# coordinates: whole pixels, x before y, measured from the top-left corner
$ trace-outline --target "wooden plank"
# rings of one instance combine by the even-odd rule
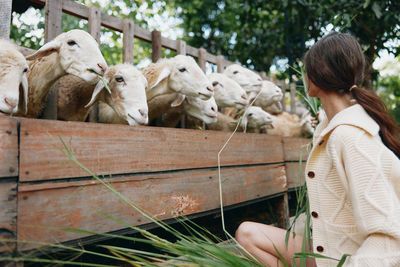
[[[0,20],[0,38],[5,39],[9,39],[10,35],[11,14],[12,6],[12,0],[0,0],[0,15],[1,13]]]
[[[152,62],[155,62],[162,57],[162,53],[161,36],[161,32],[155,30],[153,31],[152,32]]]
[[[64,241],[78,238],[84,235],[61,231],[56,231],[45,228],[50,226],[79,228],[101,233],[121,229],[126,227],[102,216],[96,212],[100,211],[132,225],[140,225],[150,222],[121,200],[104,186],[90,180],[73,182],[51,183],[31,185],[20,184],[18,198],[19,203],[18,214],[18,240],[32,240],[48,242]],[[202,169],[196,170],[161,173],[109,179],[107,180],[112,186],[136,205],[155,218],[160,219],[165,219],[183,215],[193,214],[218,208],[220,205],[218,183],[218,173],[216,169]],[[281,192],[286,190],[286,178],[283,164],[275,164],[240,168],[230,167],[222,168],[222,179],[228,178],[223,184],[223,197],[224,205],[231,205]],[[20,243],[19,249],[27,249],[33,246]],[[31,231],[34,226],[36,231]]]
[[[193,57],[198,58],[199,54],[199,49],[196,48],[189,45],[188,44],[186,48],[187,54],[188,55],[189,55]]]
[[[309,150],[311,149],[310,144],[313,141],[310,139],[303,138],[283,137],[283,145],[285,161],[299,161],[301,155],[302,160],[307,160]]]
[[[178,54],[182,55],[186,55],[186,46],[187,48],[186,42],[182,40],[178,40],[177,51]]]
[[[298,162],[289,162],[285,163],[286,168],[287,184],[288,188],[292,189],[303,185],[304,183],[304,175],[306,163],[304,160],[301,164]],[[301,181],[300,179],[301,176]]]
[[[62,32],[62,0],[46,0],[45,11],[45,41],[46,43],[52,40]],[[57,119],[57,91],[53,87],[48,94],[45,106],[43,110],[42,117],[46,119],[53,119],[53,120]]]
[[[296,112],[296,85],[293,83],[292,82],[289,86],[290,92],[290,113],[295,114]]]
[[[101,10],[100,8],[95,6],[91,6],[90,8],[89,6],[88,28],[89,32],[96,41],[100,44],[101,21]]]
[[[58,149],[61,143],[57,136],[61,135],[78,160],[90,169],[98,174],[118,174],[212,167],[217,167],[217,153],[231,134],[227,132],[203,131],[184,129],[149,127],[135,127],[124,125],[112,125],[76,122],[51,121],[21,118],[20,125],[20,181],[29,181],[88,176],[85,172],[81,170]],[[255,134],[237,133],[221,155],[221,166],[230,166],[284,162],[281,136],[272,136],[261,134]]]
[[[288,229],[289,225],[289,211],[288,194],[286,193],[284,193],[280,198],[278,202],[277,209],[277,226],[281,228]]]
[[[100,8],[95,6],[91,6],[90,8],[89,6],[89,11],[88,24],[89,32],[97,42],[99,45],[100,43],[101,23],[101,10]],[[88,120],[91,122],[97,122],[98,120],[98,103],[96,102],[91,108],[91,109],[88,116]]]
[[[206,72],[206,63],[207,51],[203,48],[201,48],[199,49],[198,64],[203,71],[204,72]]]
[[[129,63],[133,64],[133,60],[134,40],[134,24],[133,20],[127,18],[123,20],[123,62],[125,63]]]
[[[217,56],[216,62],[217,66],[217,71],[218,73],[222,73],[224,70],[225,65],[224,64],[224,57],[222,55],[218,55],[220,56]]]
[[[161,37],[161,41],[162,47],[164,47],[175,51],[177,50],[177,46],[178,44],[176,40],[169,39],[164,37]]]
[[[17,183],[16,179],[12,180],[13,179],[2,179],[0,182],[0,239],[11,239],[15,240],[16,236],[17,236],[16,231],[17,226],[16,222],[17,210]],[[0,242],[0,252],[9,252],[15,249],[15,242]]]
[[[0,177],[13,177],[18,176],[18,139],[17,120],[0,114],[0,156],[1,160],[0,167]]]

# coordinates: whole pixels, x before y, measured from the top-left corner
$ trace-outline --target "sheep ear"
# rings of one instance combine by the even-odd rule
[[[85,108],[87,108],[93,105],[94,103],[97,99],[99,94],[105,87],[104,82],[100,80],[97,84],[92,94],[92,95],[91,99],[87,105],[85,105]]]
[[[55,40],[49,42],[44,45],[38,50],[33,54],[25,57],[28,60],[34,60],[38,58],[44,57],[52,53],[57,52],[59,51],[60,47],[60,42]]]
[[[165,79],[168,78],[171,73],[170,69],[167,67],[166,67],[162,69],[158,76],[156,81],[151,85],[150,84],[149,89],[151,89],[155,87]]]
[[[181,94],[178,94],[177,98],[171,103],[171,107],[176,107],[181,105],[185,99],[186,98],[185,95]]]
[[[28,108],[28,82],[25,74],[22,79],[22,84],[24,105],[23,104],[24,110],[24,114],[27,114]]]

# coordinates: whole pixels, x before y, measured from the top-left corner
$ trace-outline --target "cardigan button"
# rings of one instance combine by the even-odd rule
[[[324,143],[324,139],[323,139],[319,142],[319,146],[320,146]]]
[[[321,246],[317,246],[317,248],[316,248],[318,252],[322,253],[324,250],[325,249]]]
[[[314,178],[315,177],[315,173],[313,171],[309,171],[308,174],[309,179],[310,178]]]
[[[314,211],[312,212],[311,213],[312,217],[317,218],[318,218],[318,213]]]

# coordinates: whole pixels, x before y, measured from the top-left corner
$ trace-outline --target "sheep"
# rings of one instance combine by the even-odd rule
[[[196,63],[193,58],[182,55],[178,55],[172,58],[158,60],[156,63],[151,64],[142,71],[147,80],[149,85],[146,93],[148,101],[159,95],[174,93],[178,93],[189,96],[198,97],[204,100],[206,100],[213,96],[213,90],[209,81],[204,73]]]
[[[283,94],[281,89],[272,82],[271,81],[263,80],[262,82],[261,91],[258,95],[254,102],[255,107],[256,106],[262,107],[267,107],[277,103],[281,104],[280,101],[282,100]],[[253,98],[249,100],[252,102],[254,98]]]
[[[11,42],[7,40],[0,39],[0,112],[3,113],[12,114],[18,111],[25,113],[27,109],[28,84],[26,74],[29,68],[27,62],[22,54],[18,50],[17,46]],[[24,98],[20,107],[18,105],[20,97],[20,88],[22,88],[22,95]]]
[[[244,115],[241,120],[239,127],[239,130],[246,132],[256,132],[262,127],[266,125],[271,125],[273,122],[273,116],[261,109],[260,107],[250,106],[244,111]],[[237,120],[229,116],[219,112],[218,111],[217,122],[208,126],[209,130],[228,131],[232,131],[236,128]]]
[[[27,117],[38,117],[43,109],[44,101],[54,82],[68,73],[77,76],[90,83],[95,83],[99,80],[96,74],[103,75],[107,67],[106,63],[95,40],[91,35],[84,31],[75,29],[61,34],[43,46],[33,54],[27,57],[30,70],[28,71],[27,75],[29,87],[28,88],[28,110]]]
[[[236,82],[232,79],[223,74],[219,73],[212,73],[207,75],[207,77],[210,81],[213,87],[215,100],[219,108],[232,107],[236,108],[241,109],[248,105],[249,101],[245,90]]]
[[[184,100],[181,105],[176,106],[172,108],[166,113],[162,115],[162,125],[168,127],[175,127],[183,115],[188,115],[193,117],[207,124],[211,124],[217,122],[217,117],[218,107],[214,98],[214,96],[207,100],[203,100],[197,97],[186,96]]]
[[[282,113],[278,115],[273,117],[273,129],[266,129],[266,133],[270,135],[279,135],[287,137],[308,137],[313,134],[314,130],[311,125],[311,115],[308,113],[304,114],[302,118],[299,117],[295,114],[290,114],[286,112],[282,112]]]
[[[99,122],[135,125],[148,124],[148,112],[145,89],[148,84],[143,74],[132,65],[128,64],[121,64],[108,67],[104,75],[105,80],[109,86],[111,94],[106,90],[103,82],[99,81],[97,85],[88,83],[78,77],[71,75],[67,75],[63,77],[57,82],[58,96],[57,102],[58,114],[58,119],[72,121],[84,121],[87,117],[93,104],[97,101],[100,101],[99,108]]]
[[[249,97],[249,99],[252,99],[261,89],[262,84],[262,80],[260,76],[254,72],[237,64],[234,64],[229,66],[224,70],[223,74],[234,80],[245,90]]]

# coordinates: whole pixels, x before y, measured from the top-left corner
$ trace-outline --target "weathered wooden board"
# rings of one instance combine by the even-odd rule
[[[18,139],[17,124],[17,120],[0,114],[0,157],[1,161],[0,168],[0,177],[12,177],[18,175]]]
[[[299,162],[285,162],[287,180],[287,184],[288,188],[295,188],[300,186],[304,184],[304,174],[306,163],[304,160],[300,165]],[[302,179],[300,181],[300,173]],[[300,172],[300,168],[301,166],[301,172]]]
[[[307,160],[309,149],[311,149],[311,146],[309,145],[312,141],[311,139],[299,138],[283,137],[283,143],[284,155],[285,161],[298,161],[302,156],[302,160]]]
[[[16,231],[17,201],[17,181],[12,179],[2,179],[0,182],[0,239],[16,239]],[[12,242],[7,244],[0,242],[0,252],[11,251],[15,248],[15,243]]]
[[[217,156],[218,152],[230,134],[225,132],[205,131],[181,129],[150,127],[135,127],[123,125],[111,125],[92,123],[53,121],[30,119],[20,119],[20,181],[37,181],[41,180],[89,176],[70,161],[59,148],[61,144],[58,135],[62,137],[68,146],[79,161],[97,174],[117,174],[200,168],[217,166]],[[280,137],[273,137],[266,135],[237,133],[232,139],[226,149],[221,155],[221,166],[232,166],[283,162],[283,151]]]
[[[73,181],[66,182],[58,182],[28,185],[24,184],[19,186],[18,201],[18,240],[34,240],[47,242],[64,241],[81,237],[84,235],[62,231],[57,231],[46,228],[50,226],[79,228],[101,233],[121,229],[126,227],[104,217],[95,212],[100,211],[132,225],[139,225],[150,222],[111,192],[103,185],[91,180],[79,181]],[[154,217],[160,219],[172,218],[181,215],[193,214],[218,208],[220,206],[218,180],[218,173],[217,168],[150,174],[108,179],[109,184],[138,206]],[[271,195],[287,190],[286,183],[285,169],[283,163],[239,168],[235,167],[226,167],[222,169],[223,189],[223,199],[224,205],[230,205]],[[32,248],[32,245],[25,245],[21,243],[18,249],[25,249]]]

